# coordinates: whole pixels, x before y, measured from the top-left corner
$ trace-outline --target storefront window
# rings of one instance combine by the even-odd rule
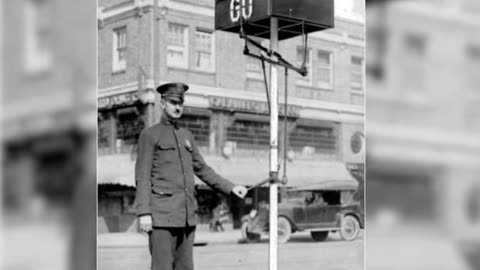
[[[180,118],[179,123],[182,127],[190,131],[193,135],[197,145],[202,146],[208,146],[209,144],[210,119],[206,116],[185,115]]]
[[[136,145],[138,141],[139,135],[141,131],[144,127],[144,123],[141,117],[134,113],[129,113],[127,114],[122,114],[118,116],[117,129],[117,140],[115,143],[118,152],[130,151],[132,147]]]
[[[235,120],[231,126],[227,128],[227,141],[231,141],[236,142],[236,147],[240,149],[268,149],[269,145],[270,127],[268,122],[257,122],[242,120]]]
[[[110,126],[109,120],[105,119],[105,118],[104,114],[100,113],[99,114],[100,118],[98,120],[98,137],[97,135],[98,143],[98,148],[99,150],[104,149],[108,149],[109,147],[109,140],[110,132],[111,132],[109,128]]]
[[[297,126],[290,134],[290,145],[293,150],[297,152],[307,152],[311,154],[315,153],[332,154],[336,154],[336,143],[337,139],[334,133],[334,129],[331,127],[319,127],[301,126]]]

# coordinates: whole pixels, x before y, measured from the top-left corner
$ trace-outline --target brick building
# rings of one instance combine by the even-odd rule
[[[478,227],[473,228],[475,212],[470,212],[468,205],[479,195],[473,192],[480,187],[478,179],[480,150],[479,138],[480,126],[480,97],[478,75],[480,64],[480,37],[471,33],[480,31],[478,18],[480,7],[477,1],[457,0],[459,1],[392,2],[387,4],[372,1],[367,5],[368,52],[367,75],[368,92],[367,109],[368,133],[367,169],[368,181],[367,213],[370,221],[380,220],[385,210],[396,216],[397,222],[411,224],[442,224],[444,228],[463,233],[469,237],[478,236]]]
[[[90,68],[95,62],[95,35],[89,30],[96,25],[88,18],[95,19],[91,12],[94,5],[79,5],[74,1],[64,1],[60,2],[48,1],[27,0],[23,1],[5,1],[2,11],[2,20],[6,30],[2,50],[4,70],[3,85],[2,123],[3,127],[2,135],[4,148],[4,180],[3,199],[7,214],[16,213],[30,218],[34,208],[47,212],[52,209],[66,209],[71,205],[73,193],[78,184],[83,178],[77,171],[85,168],[79,159],[83,144],[95,144],[95,118],[96,110],[95,89],[96,73]],[[70,33],[77,33],[71,38]],[[40,211],[39,216],[46,214]]]
[[[99,174],[100,192],[99,215],[103,217],[108,228],[109,219],[126,219],[125,225],[118,221],[115,230],[126,230],[131,224],[133,190],[112,185],[134,186],[133,171],[136,141],[152,106],[154,123],[158,121],[161,113],[158,106],[159,96],[153,92],[156,85],[170,80],[189,83],[182,124],[193,133],[206,159],[212,167],[226,177],[238,183],[252,185],[268,176],[269,120],[261,61],[242,55],[244,45],[236,33],[214,32],[214,1],[156,1],[151,0],[129,1],[112,1],[99,1],[98,18],[98,89],[98,120]],[[281,112],[280,125],[287,118],[288,127],[288,150],[292,161],[289,165],[289,185],[298,185],[321,172],[341,170],[345,163],[361,178],[363,177],[365,75],[363,71],[365,42],[363,7],[358,2],[350,0],[336,6],[335,29],[309,34],[307,55],[308,77],[302,77],[290,71],[287,84],[289,98],[287,112],[283,113],[284,74],[279,75]],[[288,60],[300,66],[303,56],[302,39],[298,37],[280,42],[280,53]],[[229,202],[235,219],[255,205],[264,192],[260,190],[243,203]],[[205,221],[211,209],[205,204]],[[146,90],[139,92],[139,86]]]

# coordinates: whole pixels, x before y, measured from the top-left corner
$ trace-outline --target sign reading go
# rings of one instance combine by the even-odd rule
[[[230,18],[231,22],[235,23],[239,21],[241,16],[244,20],[248,20],[251,16],[253,12],[253,0],[231,0],[230,5]]]

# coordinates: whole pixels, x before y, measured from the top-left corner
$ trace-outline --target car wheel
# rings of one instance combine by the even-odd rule
[[[312,236],[313,240],[318,241],[324,241],[328,236],[329,232],[327,231],[312,231],[311,234],[311,238]]]
[[[360,224],[358,220],[353,216],[349,215],[342,217],[341,223],[340,234],[343,240],[352,241],[356,239],[357,238],[360,231]]]
[[[249,223],[247,222],[243,222],[241,228],[241,233],[244,240],[250,243],[257,242],[259,241],[261,237],[260,234],[254,233],[248,231],[248,227]]]
[[[279,217],[278,220],[278,235],[277,242],[281,244],[286,243],[289,239],[291,235],[292,231],[291,225],[289,221],[289,220],[284,217]]]

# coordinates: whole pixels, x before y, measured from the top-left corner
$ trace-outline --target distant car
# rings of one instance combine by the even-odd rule
[[[316,241],[321,241],[325,240],[330,232],[339,232],[342,239],[349,241],[355,240],[358,237],[360,230],[364,228],[364,217],[363,210],[359,202],[354,199],[354,195],[358,188],[358,183],[354,178],[323,181],[295,188],[287,189],[279,194],[280,201],[278,207],[278,243],[286,243],[290,238],[291,234],[300,231],[310,231],[312,238]],[[262,201],[257,209],[252,210],[249,215],[242,217],[242,235],[245,240],[249,242],[254,242],[259,240],[262,235],[268,235],[269,225],[269,205]]]

